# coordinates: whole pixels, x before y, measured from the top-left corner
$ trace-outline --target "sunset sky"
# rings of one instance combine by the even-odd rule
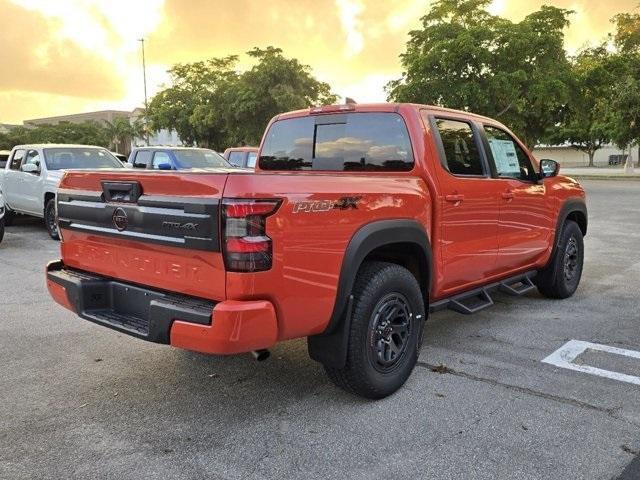
[[[294,57],[311,66],[316,77],[330,83],[337,94],[361,101],[384,101],[383,85],[400,74],[399,55],[404,49],[408,31],[419,26],[419,19],[427,10],[431,0],[102,0],[0,0],[0,123],[20,123],[25,119],[104,109],[132,109],[143,104],[143,93],[139,38],[146,38],[148,91],[151,96],[167,79],[166,69],[172,64],[244,52],[255,46],[279,46],[287,56]],[[614,14],[635,9],[640,0],[493,0],[490,12],[518,20],[544,3],[575,10],[567,36],[567,48],[571,51],[603,39],[611,29],[610,19]],[[241,65],[246,68],[248,60],[243,56]]]

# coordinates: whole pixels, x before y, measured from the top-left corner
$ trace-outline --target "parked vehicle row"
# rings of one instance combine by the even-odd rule
[[[121,168],[126,167],[138,169],[161,170],[178,170],[196,168],[227,168],[231,166],[221,154],[209,149],[178,147],[142,147],[134,148],[128,158],[97,146],[42,144],[40,145],[18,145],[10,151],[0,151],[0,187],[4,192],[6,204],[6,223],[10,224],[16,214],[28,215],[43,218],[48,232],[52,238],[59,239],[58,234],[54,198],[59,181],[64,171],[68,169],[76,170]]]
[[[348,105],[313,108],[279,115],[269,123],[257,156],[256,170],[223,168],[164,172],[135,170],[69,171],[62,177],[56,201],[61,239],[61,259],[47,265],[47,285],[54,300],[82,318],[141,339],[210,354],[231,354],[253,351],[259,359],[278,341],[307,336],[309,355],[323,365],[330,379],[345,390],[370,398],[386,397],[402,386],[416,365],[427,314],[445,308],[469,315],[492,305],[493,290],[519,296],[535,288],[549,298],[567,298],[576,291],[582,274],[587,217],[585,193],[577,181],[560,175],[556,161],[538,161],[506,127],[495,120],[464,112],[412,104]]]

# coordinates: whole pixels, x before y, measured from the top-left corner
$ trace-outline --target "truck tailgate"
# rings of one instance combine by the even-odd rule
[[[228,172],[176,172],[114,171],[86,172],[68,171],[62,179],[57,197],[58,221],[63,240],[61,247],[63,263],[68,267],[92,272],[116,279],[213,300],[223,300],[225,296],[225,273],[220,244],[219,217],[220,202]]]

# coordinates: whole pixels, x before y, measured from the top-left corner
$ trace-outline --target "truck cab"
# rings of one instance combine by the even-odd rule
[[[55,239],[59,239],[55,217],[55,196],[58,184],[65,170],[70,169],[91,169],[112,168],[123,169],[122,165],[107,149],[96,146],[57,144],[42,144],[38,145],[19,145],[12,149],[7,163],[0,178],[0,186],[4,194],[9,222],[15,213],[44,218],[49,235]]]
[[[155,146],[151,147],[137,147],[133,149],[129,156],[128,162],[131,167],[136,169],[155,170],[180,170],[196,168],[213,168],[228,167],[229,163],[219,154],[213,150],[201,148],[181,147],[172,147]]]

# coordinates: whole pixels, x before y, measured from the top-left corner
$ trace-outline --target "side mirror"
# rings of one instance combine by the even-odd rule
[[[160,170],[172,170],[172,165],[169,163],[161,163],[157,165],[157,169]]]
[[[554,177],[558,175],[560,170],[560,164],[554,160],[548,159],[541,159],[540,162],[540,175],[541,179],[547,178]]]
[[[30,173],[35,174],[39,173],[39,166],[35,164],[23,164],[21,167],[21,171],[26,173]]]

